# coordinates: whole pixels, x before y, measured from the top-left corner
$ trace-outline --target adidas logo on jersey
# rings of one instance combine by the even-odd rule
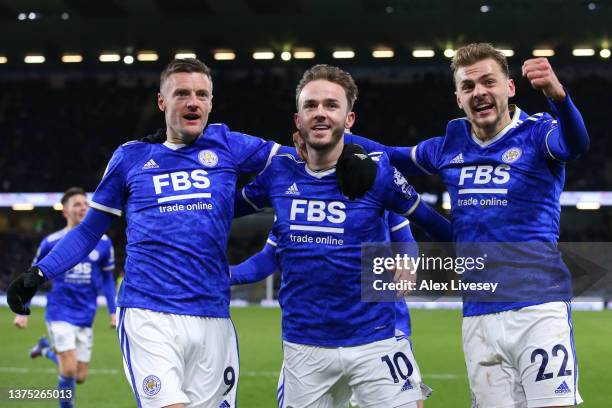
[[[459,153],[458,155],[453,158],[450,162],[450,164],[457,164],[464,163],[464,160],[462,154],[463,153]]]
[[[229,403],[225,400],[220,404],[219,408],[229,408],[231,407]]]
[[[159,168],[159,165],[152,159],[150,159],[142,168],[143,170],[148,169]]]
[[[408,390],[413,389],[413,387],[409,379],[406,379],[406,380],[401,390],[402,391],[404,391]]]
[[[563,381],[557,388],[555,391],[555,394],[563,394],[570,393],[571,391],[566,382],[567,381]]]
[[[296,184],[297,183],[294,183],[287,189],[285,194],[292,195],[300,195],[300,193]]]

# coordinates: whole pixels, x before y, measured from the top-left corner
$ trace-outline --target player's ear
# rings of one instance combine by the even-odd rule
[[[515,95],[515,84],[513,79],[509,78],[508,81],[509,97],[514,97]]]
[[[459,96],[457,91],[454,92],[454,93],[456,97],[457,104],[459,108],[459,109],[463,109]]]
[[[299,129],[301,125],[301,119],[298,113],[294,113],[294,123],[297,129]]]
[[[161,111],[165,111],[165,101],[163,96],[160,91],[157,95],[157,103],[160,110]]]
[[[356,117],[355,113],[352,111],[348,113],[348,114],[345,121],[345,126],[343,127],[350,129],[354,125]]]

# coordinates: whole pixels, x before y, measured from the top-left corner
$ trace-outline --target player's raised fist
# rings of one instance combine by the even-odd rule
[[[11,283],[7,289],[7,302],[10,308],[14,313],[22,315],[30,315],[30,309],[25,305],[32,299],[38,288],[45,280],[41,270],[37,267],[34,267],[19,276]]]
[[[564,90],[549,62],[546,58],[533,58],[525,61],[522,67],[522,75],[528,79],[534,89],[543,91],[546,96],[555,101],[559,101],[565,99],[566,95]]]

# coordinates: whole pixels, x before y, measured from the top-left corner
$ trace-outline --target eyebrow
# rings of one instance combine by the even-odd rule
[[[324,103],[331,103],[329,102],[339,103],[339,99],[333,98],[327,98],[322,101]],[[306,99],[305,101],[304,99],[303,105],[305,105],[311,103],[317,103],[319,102],[315,99]]]
[[[475,79],[477,80],[471,79],[465,79],[460,82],[460,84],[468,83],[472,83],[480,80],[485,79],[488,77],[494,76],[494,74],[492,73],[486,73],[477,78]]]

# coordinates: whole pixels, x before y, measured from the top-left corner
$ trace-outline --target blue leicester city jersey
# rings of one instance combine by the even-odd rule
[[[564,163],[554,158],[548,147],[547,138],[558,126],[557,121],[544,112],[530,116],[515,107],[510,124],[492,139],[482,142],[473,135],[469,121],[465,118],[449,121],[445,136],[426,140],[411,150],[412,159],[424,172],[440,174],[446,184],[450,197],[454,239],[458,242],[458,251],[465,248],[475,254],[480,247],[487,259],[484,270],[467,271],[461,278],[464,282],[499,282],[499,289],[495,296],[484,301],[479,293],[464,293],[464,315],[469,316],[498,312],[550,301],[571,299],[571,276],[555,244],[559,237],[560,205],[559,200],[565,177]],[[480,246],[466,243],[489,243]]]
[[[270,166],[238,194],[250,203],[256,210],[269,205],[275,209],[276,219],[271,232],[277,237],[276,256],[283,275],[278,299],[282,308],[283,339],[300,344],[333,347],[360,345],[392,337],[395,329],[394,303],[376,302],[361,302],[361,244],[365,242],[381,242],[386,240],[387,228],[382,216],[385,209],[404,215],[410,214],[419,204],[420,198],[399,172],[391,167],[385,154],[378,161],[378,173],[374,185],[363,198],[350,201],[342,195],[338,188],[334,169],[317,172],[310,171],[304,163],[289,155],[278,155],[272,159]]]
[[[93,251],[73,268],[54,279],[51,290],[47,296],[46,321],[64,321],[80,327],[91,327],[94,319],[97,307],[97,295],[102,285],[104,273],[111,273],[114,269],[114,253],[111,240],[104,234]],[[44,258],[68,231],[64,229],[51,234],[44,238],[39,247],[33,262],[34,265],[39,259]]]
[[[387,240],[395,242],[415,242],[409,226],[409,222],[406,218],[392,212],[386,211],[383,218],[386,228],[386,236]],[[402,331],[406,336],[411,336],[411,319],[408,306],[405,301],[402,299],[395,302],[395,329]],[[278,266],[278,259],[276,255],[277,239],[272,232],[270,232],[267,241],[266,245],[271,245],[274,249],[276,265],[276,269],[281,270]],[[419,253],[410,253],[409,256],[417,256]]]
[[[118,294],[118,306],[140,308],[176,314],[228,318],[229,314],[230,286],[226,249],[229,231],[233,215],[234,197],[237,174],[261,172],[266,166],[280,145],[254,137],[231,131],[224,124],[211,124],[191,145],[152,144],[137,142],[126,143],[116,150],[92,199],[91,207],[117,215],[125,211],[127,222],[126,274]]]

